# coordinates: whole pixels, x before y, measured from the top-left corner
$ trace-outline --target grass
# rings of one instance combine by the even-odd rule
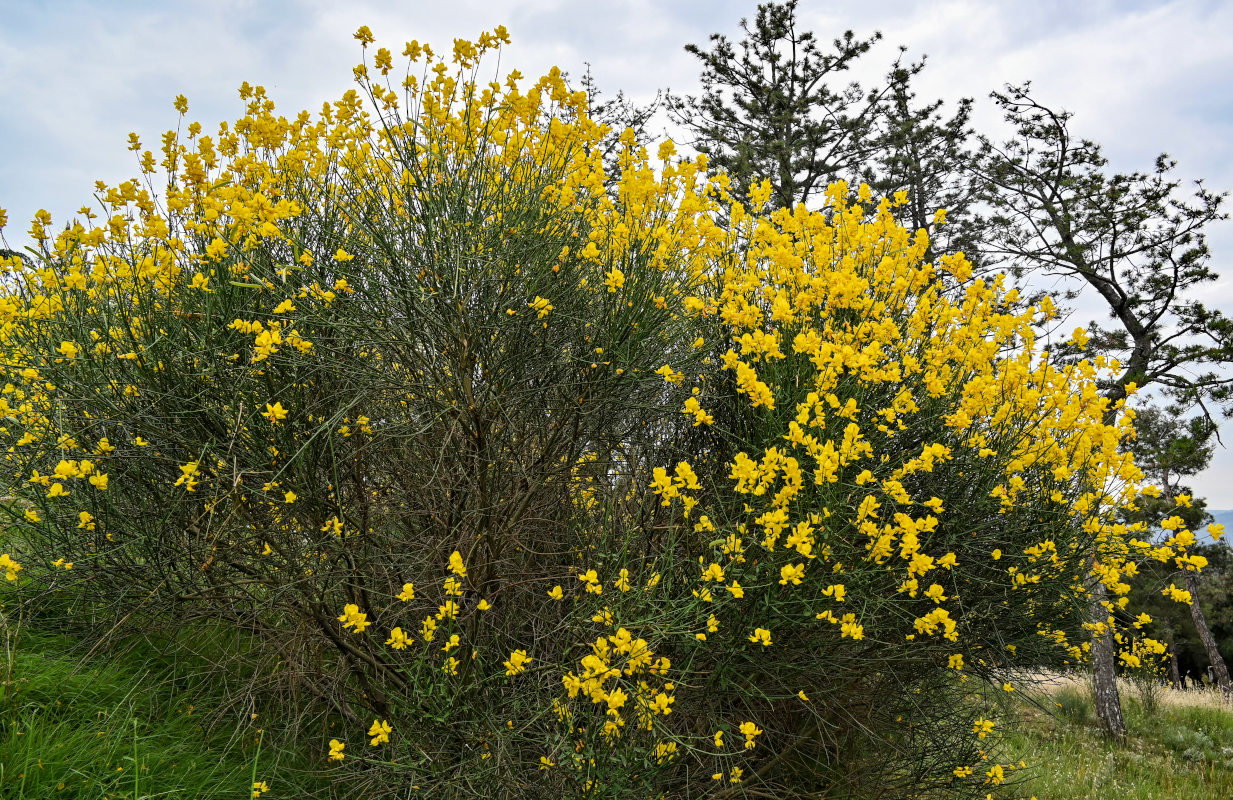
[[[1226,800],[1233,797],[1233,707],[1215,691],[1200,689],[1184,691],[1160,689],[1156,712],[1148,714],[1132,685],[1120,686],[1129,737],[1124,748],[1113,745],[1102,737],[1093,710],[1089,688],[1082,680],[1059,679],[1049,686],[1038,700],[1046,710],[1022,704],[1022,723],[1006,739],[1007,752],[1013,760],[1024,759],[1030,767],[1021,774],[1023,796],[1033,795],[1044,800],[1176,800]]]
[[[209,725],[222,694],[202,666],[167,657],[154,648],[96,654],[84,662],[72,635],[24,631],[18,637],[0,627],[0,797],[6,800],[81,799],[98,800],[154,800],[158,798],[201,798],[205,800],[249,800],[254,781],[269,784],[268,798],[328,796],[320,753],[273,728],[263,736],[259,722],[247,714]],[[1225,800],[1233,797],[1233,706],[1217,692],[1159,690],[1155,713],[1146,713],[1134,686],[1121,686],[1129,733],[1126,747],[1113,746],[1101,737],[1085,681],[1058,677],[1045,685],[1035,705],[1018,699],[1019,726],[1008,732],[1001,761],[1027,761],[1028,769],[1016,772],[1019,794],[1047,800]]]
[[[67,637],[23,632],[17,637],[0,632],[5,650],[0,657],[0,797],[11,800],[88,798],[92,800],[152,800],[156,798],[200,798],[214,800],[251,798],[253,781],[266,781],[275,797],[306,797],[319,787],[294,753],[261,744],[262,735],[254,719],[229,731],[211,730],[204,713],[217,698],[190,665],[159,660],[154,654],[111,654],[84,662],[72,654],[73,641]]]

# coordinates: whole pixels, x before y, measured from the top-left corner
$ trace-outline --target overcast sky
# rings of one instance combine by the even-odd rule
[[[0,1],[0,206],[9,211],[8,243],[21,248],[32,213],[45,207],[60,224],[91,199],[95,179],[115,183],[137,172],[124,141],[135,130],[149,147],[178,120],[171,101],[180,92],[190,98],[190,118],[200,120],[207,130],[244,112],[236,90],[242,81],[265,85],[284,114],[317,109],[351,87],[351,68],[362,56],[351,34],[364,23],[396,54],[412,38],[447,51],[454,37],[471,37],[504,23],[514,39],[502,54],[501,67],[537,76],[554,64],[576,76],[590,63],[599,88],[646,100],[665,87],[686,94],[698,91],[698,64],[682,47],[718,31],[736,38],[741,17],[753,17],[756,3],[733,0],[516,0],[210,0]],[[1157,153],[1167,152],[1178,160],[1180,179],[1203,178],[1213,190],[1233,189],[1233,2],[1214,0],[933,0],[801,0],[799,19],[825,42],[851,28],[858,36],[881,30],[884,38],[855,73],[866,82],[882,75],[902,44],[916,57],[929,54],[928,67],[917,83],[920,97],[977,97],[976,126],[993,134],[1001,130],[987,94],[1007,83],[1030,79],[1040,101],[1075,112],[1073,130],[1102,144],[1114,170],[1150,169]],[[1229,449],[1218,450],[1212,469],[1192,483],[1212,508],[1233,508],[1233,425],[1225,425]],[[1227,277],[1205,292],[1207,303],[1233,313],[1233,222],[1210,230],[1214,269]]]

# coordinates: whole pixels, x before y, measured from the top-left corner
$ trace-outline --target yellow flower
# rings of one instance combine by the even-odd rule
[[[343,623],[344,629],[353,628],[356,633],[363,632],[371,623],[367,621],[367,617],[366,613],[360,611],[357,604],[345,604],[343,615],[338,616],[338,620]]]
[[[288,416],[287,410],[282,407],[281,402],[277,402],[272,405],[267,403],[263,415],[272,423],[276,423]]]
[[[762,628],[756,628],[753,634],[747,638],[751,643],[759,643],[765,646],[769,646],[772,644],[771,633],[768,629]]]
[[[863,626],[857,623],[854,614],[847,614],[840,620],[841,628],[841,637],[849,637],[855,640],[863,639]]]
[[[256,798],[260,797],[262,793],[270,791],[267,783],[263,781],[253,782],[252,789],[252,797]]]
[[[15,581],[17,577],[17,573],[23,568],[19,563],[12,559],[8,553],[0,554],[0,569],[4,569],[6,579],[10,581]]]
[[[614,267],[611,271],[605,273],[605,279],[604,284],[607,288],[609,293],[614,293],[619,289],[623,287],[625,283],[625,275],[621,270]]]
[[[390,638],[386,640],[385,644],[397,650],[405,649],[408,644],[412,641],[400,627],[395,627],[390,634]]]
[[[695,427],[705,424],[710,425],[714,424],[714,419],[712,415],[703,408],[696,397],[691,397],[686,400],[682,412],[693,417]]]
[[[374,721],[367,734],[372,737],[370,744],[376,746],[382,743],[389,742],[389,735],[392,731],[392,728],[388,722],[383,720],[381,721],[374,720]]]
[[[459,577],[466,577],[467,571],[460,552],[456,550],[449,556],[449,570]]]
[[[1174,583],[1170,583],[1170,585],[1161,591],[1161,594],[1177,602],[1192,605],[1192,594],[1187,590],[1179,589]]]
[[[547,592],[549,597],[555,600],[562,600],[563,596],[563,591],[561,585],[555,585],[552,589]]]
[[[415,596],[414,583],[404,583],[401,591],[396,597],[396,599],[405,602],[412,600]]]
[[[552,304],[546,299],[537,295],[534,299],[528,303],[529,307],[538,312],[538,318],[542,319],[547,316],[554,308]]]
[[[287,491],[284,496],[285,503],[288,504],[294,503],[298,496],[292,491]]]
[[[356,257],[340,247],[333,256],[334,260],[341,262],[345,262],[353,259]]]
[[[578,579],[586,583],[585,589],[589,593],[598,594],[602,594],[603,587],[598,577],[597,571],[593,569],[589,569],[584,573],[578,573]]]
[[[522,673],[525,669],[525,664],[532,660],[523,649],[517,649],[512,652],[509,658],[503,662],[506,669],[506,676],[513,676]]]
[[[757,727],[755,723],[746,721],[740,724],[739,729],[741,733],[745,736],[745,743],[744,745],[746,749],[751,749],[756,746],[755,737],[763,733],[761,729]]]
[[[780,585],[786,585],[790,582],[794,585],[800,585],[805,571],[804,563],[796,565],[785,565],[781,568],[780,575],[781,573]]]
[[[173,485],[178,486],[184,485],[186,491],[195,491],[197,483],[195,478],[199,473],[199,461],[192,461],[179,467],[182,473]]]
[[[344,743],[336,739],[331,739],[330,744],[329,742],[330,752],[328,758],[333,761],[342,761],[344,757],[343,751],[345,747]]]
[[[666,382],[678,385],[681,384],[684,378],[684,374],[675,370],[668,364],[664,364],[654,372],[662,376]]]

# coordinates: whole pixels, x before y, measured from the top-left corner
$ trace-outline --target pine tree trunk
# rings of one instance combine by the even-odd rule
[[[1103,625],[1105,633],[1092,636],[1092,681],[1095,712],[1105,736],[1123,745],[1126,737],[1126,727],[1116,681],[1116,645],[1111,624],[1111,615],[1103,606],[1107,593],[1107,588],[1098,578],[1091,590],[1090,616],[1093,623]],[[1110,402],[1102,418],[1103,425],[1113,426],[1119,413],[1114,398],[1105,393]],[[1098,565],[1093,557],[1093,568]]]
[[[1097,582],[1093,588],[1090,608],[1092,623],[1105,624],[1105,633],[1092,636],[1093,693],[1096,714],[1106,735],[1119,743],[1125,742],[1126,728],[1116,681],[1116,649],[1112,630],[1108,624],[1109,613],[1102,604],[1107,591],[1103,583]]]
[[[1218,649],[1215,639],[1208,626],[1200,604],[1196,571],[1187,569],[1183,571],[1186,588],[1191,596],[1190,610],[1194,625],[1208,657],[1217,684],[1226,695],[1233,695],[1233,686],[1228,669]]]

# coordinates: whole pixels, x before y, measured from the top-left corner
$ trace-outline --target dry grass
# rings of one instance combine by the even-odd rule
[[[1204,708],[1233,713],[1233,699],[1214,685],[1193,683],[1185,689],[1176,689],[1166,684],[1159,685],[1156,689],[1156,697],[1161,706],[1172,708]],[[1092,695],[1090,677],[1084,674],[1039,672],[1033,674],[1027,682],[1039,692],[1053,696],[1066,689],[1070,689],[1083,693],[1090,702]],[[1138,684],[1120,677],[1117,682],[1119,694],[1122,698],[1139,696],[1141,690]]]

